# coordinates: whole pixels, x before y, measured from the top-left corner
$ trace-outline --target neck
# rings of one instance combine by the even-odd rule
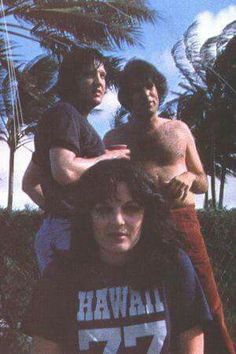
[[[129,252],[124,254],[122,253],[115,253],[115,254],[111,252],[109,253],[103,250],[100,250],[99,254],[99,258],[105,263],[116,266],[122,266],[126,264],[130,259],[131,256]]]
[[[75,98],[70,99],[70,101],[77,109],[82,116],[86,119],[93,108],[86,106],[84,102],[80,101],[78,98],[74,97]]]
[[[77,103],[77,108],[78,110],[85,119],[87,119],[88,116],[91,111],[91,109],[90,109],[87,107],[86,107],[79,103]]]
[[[132,121],[135,125],[146,126],[151,126],[159,120],[158,114],[156,113],[153,114],[149,116],[132,116],[131,122]]]

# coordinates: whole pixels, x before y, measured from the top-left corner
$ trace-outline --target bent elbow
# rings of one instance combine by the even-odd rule
[[[204,180],[202,180],[202,182],[199,187],[200,187],[199,190],[199,194],[203,194],[207,193],[208,189],[208,180],[206,175],[204,178]]]
[[[207,193],[209,184],[208,183],[208,179],[206,175],[205,177],[205,182],[203,188],[204,189],[203,193]]]
[[[22,191],[28,195],[29,193],[29,191],[30,187],[27,179],[24,175],[22,181],[21,185]]]
[[[27,194],[27,189],[28,191],[27,187],[26,182],[25,184],[24,178],[22,181],[21,188],[23,192]]]
[[[61,171],[55,172],[52,174],[55,181],[62,186],[66,186],[75,183],[78,179],[78,175],[76,179],[76,177],[74,173],[70,171],[66,170]]]

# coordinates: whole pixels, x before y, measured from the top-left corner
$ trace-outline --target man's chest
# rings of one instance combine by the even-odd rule
[[[128,145],[131,150],[131,155],[135,160],[155,161],[159,165],[175,164],[179,160],[185,157],[186,147],[186,139],[182,131],[173,127],[169,124],[164,124],[158,128],[154,127],[148,128],[131,127],[126,129],[121,135],[120,133],[120,139]]]

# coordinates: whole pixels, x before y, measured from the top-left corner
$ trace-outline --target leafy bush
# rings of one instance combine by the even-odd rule
[[[233,304],[233,298],[235,298],[236,289],[236,285],[235,281],[236,277],[236,269],[235,265],[236,257],[235,247],[236,243],[236,209],[231,210],[211,211],[199,211],[198,215],[202,228],[203,233],[211,260],[220,295],[224,306],[224,310],[227,322],[231,331],[232,337],[236,339],[236,335],[235,329],[236,320],[235,301]]]
[[[29,301],[30,295],[35,284],[39,277],[39,273],[36,265],[33,242],[35,234],[41,222],[42,217],[35,211],[26,210],[22,211],[16,211],[9,215],[5,210],[0,210],[0,267],[1,271],[0,275],[1,279],[0,298],[0,334],[1,340],[0,349],[0,353],[9,354],[28,354],[30,339],[22,335],[18,330],[25,309]],[[232,329],[236,319],[233,315],[233,294],[235,294],[235,282],[232,281],[236,276],[234,247],[235,243],[236,223],[236,210],[229,211],[219,211],[215,212],[211,211],[200,211],[199,216],[208,249],[224,305],[227,321]]]
[[[0,255],[1,282],[0,295],[0,320],[2,319],[1,331],[0,335],[1,339],[0,349],[0,353],[8,354],[24,354],[29,353],[29,338],[20,334],[18,328],[35,283],[39,277],[33,247],[33,242],[35,233],[39,226],[41,217],[38,213],[29,210],[21,211],[17,211],[10,214],[2,210],[0,212]]]

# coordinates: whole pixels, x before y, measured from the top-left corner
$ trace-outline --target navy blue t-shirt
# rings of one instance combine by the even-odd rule
[[[166,354],[175,353],[175,345],[181,333],[197,326],[203,328],[211,318],[207,303],[195,272],[188,257],[184,252],[180,251],[172,280],[166,280],[159,286],[155,288],[137,290],[127,285],[125,268],[113,267],[98,261],[80,268],[79,273],[73,274],[60,274],[55,278],[47,277],[43,279],[36,290],[22,328],[25,334],[39,336],[61,344],[65,354],[90,353],[135,354],[133,353]]]
[[[52,176],[49,157],[49,150],[54,147],[59,147],[67,149],[74,152],[76,156],[84,158],[90,158],[105,154],[104,146],[96,131],[71,103],[60,101],[52,108],[45,113],[44,117],[40,120],[35,137],[35,151],[33,155],[33,161],[40,166],[42,173],[42,188],[45,198],[45,211],[54,216],[58,216],[67,217],[73,215],[74,209],[76,190],[76,185],[63,186],[56,182]]]

